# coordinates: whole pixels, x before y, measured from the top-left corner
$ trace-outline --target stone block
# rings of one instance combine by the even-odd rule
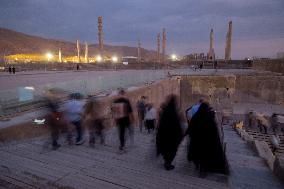
[[[274,162],[274,167],[273,171],[276,176],[280,179],[283,184],[284,184],[284,158],[282,157],[276,157],[275,161]]]
[[[266,142],[262,141],[255,140],[255,147],[257,152],[259,156],[263,158],[266,162],[271,170],[273,170],[274,162],[275,161],[275,157],[271,150]]]

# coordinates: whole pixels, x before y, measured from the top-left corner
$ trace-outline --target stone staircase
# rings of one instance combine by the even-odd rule
[[[194,168],[193,164],[189,163],[186,159],[186,138],[183,142],[174,161],[175,169],[171,171],[164,170],[162,157],[158,158],[155,156],[154,139],[154,134],[140,133],[137,129],[135,132],[135,143],[133,147],[128,144],[127,152],[123,154],[118,154],[117,133],[116,129],[111,129],[107,134],[106,142],[107,146],[97,145],[93,149],[86,144],[79,146],[68,146],[63,140],[59,142],[63,145],[58,150],[53,151],[46,145],[48,138],[43,138],[31,139],[24,141],[6,144],[0,144],[0,189],[5,188],[63,188],[67,189],[78,188],[83,189],[88,188],[92,189],[97,188],[154,188],[158,189],[171,188],[222,189],[228,188],[227,177],[222,175],[210,174],[204,179],[198,177],[198,173]]]
[[[274,176],[272,172],[266,164],[264,160],[257,155],[251,148],[247,142],[242,140],[239,136],[233,129],[231,125],[223,125],[224,139],[225,144],[226,142],[226,153],[230,168],[231,172],[229,182],[230,188],[237,189],[245,189],[249,188],[264,189],[279,189],[284,187],[278,179],[278,178]]]

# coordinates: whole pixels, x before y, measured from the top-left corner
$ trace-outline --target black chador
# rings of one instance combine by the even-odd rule
[[[228,172],[227,166],[225,158],[219,135],[217,125],[215,121],[215,116],[214,111],[211,110],[208,104],[202,103],[199,108],[190,121],[188,129],[186,133],[190,136],[190,143],[188,147],[188,153],[187,157],[189,161],[193,161],[197,168],[202,172],[215,172],[220,173],[227,174]]]
[[[165,104],[164,104],[160,117],[156,139],[157,155],[161,154],[163,156],[165,163],[164,165],[166,170],[170,170],[174,168],[175,167],[171,164],[176,154],[179,145],[182,140],[183,136],[182,135],[182,130],[177,110],[176,104],[176,100],[175,96],[171,96]]]

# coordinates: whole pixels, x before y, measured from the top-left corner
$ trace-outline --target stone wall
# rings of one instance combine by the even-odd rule
[[[228,75],[226,76],[188,76],[182,77],[181,82],[181,102],[183,111],[202,98],[205,99],[217,109],[225,109],[230,108],[231,103],[238,102],[268,103],[282,105],[284,105],[284,76],[278,76],[270,75],[272,76],[258,75],[253,76],[241,75]]]
[[[235,88],[236,93],[234,96],[234,100],[238,102],[266,102],[274,104],[283,105],[284,105],[284,76],[267,76],[263,75],[261,76],[237,76],[236,83],[236,90]]]
[[[254,60],[253,63],[253,69],[261,70],[266,71],[270,71],[284,74],[284,59],[278,59],[276,60]]]
[[[228,75],[229,76],[188,76],[182,77],[181,82],[181,98],[182,110],[184,110],[200,100],[201,98],[206,100],[216,108],[226,108],[230,106],[232,95],[234,94],[236,81],[236,77]]]
[[[196,102],[201,98],[208,100],[216,110],[230,109],[233,102],[239,102],[241,103],[246,102],[279,104],[284,106],[284,76],[266,75],[257,75],[253,76],[243,75],[225,75],[223,76],[185,76],[168,79],[155,82],[149,85],[136,88],[132,88],[128,90],[127,95],[130,100],[135,112],[136,112],[136,102],[142,95],[148,97],[148,102],[151,102],[158,109],[168,95],[173,94],[180,95],[179,102],[181,106],[181,112],[182,112]],[[37,126],[30,123],[26,123],[21,125],[12,127],[4,128],[6,129],[0,131],[0,141],[4,141],[12,139],[19,139],[28,138],[45,134],[47,134],[46,126]],[[106,118],[106,127],[112,127],[113,125],[111,121],[110,110],[110,106],[115,96],[108,96],[99,100],[97,108],[102,116]]]

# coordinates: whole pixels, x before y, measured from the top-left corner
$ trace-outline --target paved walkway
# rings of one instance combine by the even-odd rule
[[[154,136],[150,134],[136,132],[135,139],[135,145],[128,148],[127,153],[123,154],[118,154],[116,141],[118,137],[115,129],[112,129],[107,136],[107,146],[98,145],[93,149],[86,144],[79,146],[69,146],[64,143],[58,150],[54,151],[44,148],[47,139],[40,139],[28,140],[23,142],[0,146],[0,188],[78,188],[82,189],[89,188],[151,188],[198,188],[196,189],[207,188],[218,189],[227,188],[227,178],[222,175],[209,174],[205,179],[198,178],[198,172],[194,170],[194,166],[186,160],[186,139],[181,146],[174,163],[176,167],[173,171],[164,171],[162,158],[156,158],[154,154]]]

